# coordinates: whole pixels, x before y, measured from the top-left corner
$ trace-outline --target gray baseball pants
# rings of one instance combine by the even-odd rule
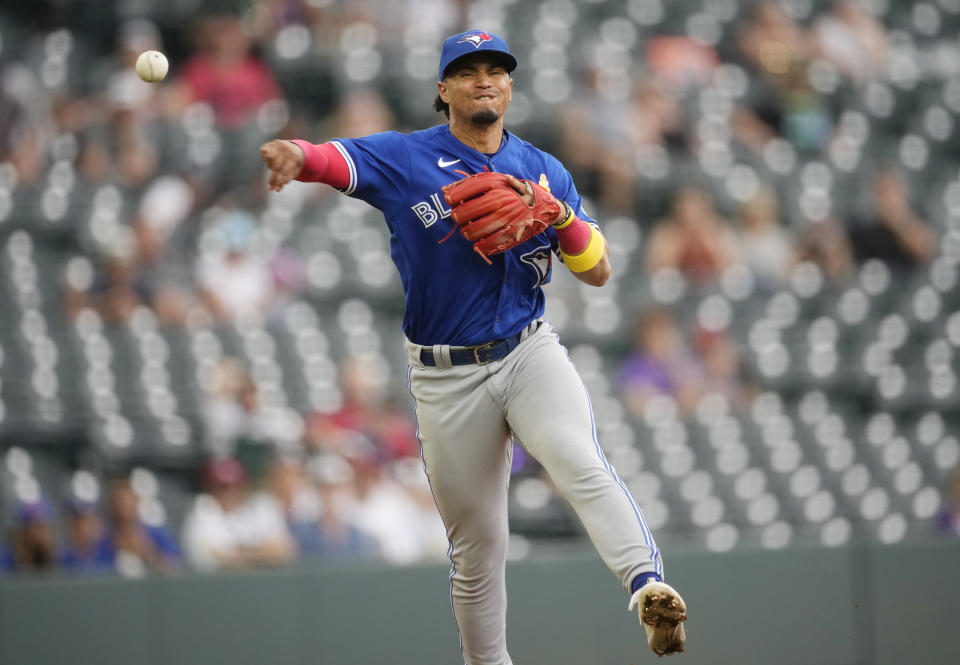
[[[536,330],[536,322],[526,329],[523,341],[504,359],[484,365],[449,366],[448,347],[432,347],[437,367],[424,366],[420,359],[421,346],[408,342],[410,391],[414,397],[425,469],[451,545],[451,596],[466,665],[512,665],[506,647],[506,595],[505,574],[508,540],[507,492],[512,454],[511,431],[531,455],[540,462],[563,497],[572,505],[604,562],[628,590],[635,576],[652,571],[662,575],[662,565],[656,544],[632,496],[606,460],[597,441],[591,406],[586,388],[549,323],[545,322]]]

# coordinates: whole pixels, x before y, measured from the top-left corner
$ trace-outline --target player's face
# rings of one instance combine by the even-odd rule
[[[502,117],[511,99],[512,80],[506,68],[497,60],[483,57],[465,59],[448,72],[444,80],[439,83],[440,97],[449,104],[451,115],[469,120],[477,124],[492,124]]]

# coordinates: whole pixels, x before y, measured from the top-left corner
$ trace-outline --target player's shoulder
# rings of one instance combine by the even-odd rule
[[[409,135],[398,131],[389,130],[375,133],[360,137],[335,139],[333,143],[342,145],[354,159],[364,155],[378,159],[401,159],[410,152]]]
[[[542,168],[564,171],[565,168],[558,158],[512,132],[509,132],[509,139],[513,144],[513,149],[522,155],[523,160],[528,163],[536,163],[540,164]]]
[[[449,136],[450,134],[448,125],[444,124],[440,124],[425,129],[417,130],[407,133],[401,134],[409,140],[423,143],[434,144],[437,138],[442,137]]]
[[[530,142],[524,139],[512,131],[506,131],[509,143],[512,149],[527,156],[541,156],[550,157],[549,153],[539,148]]]
[[[374,145],[396,149],[404,149],[409,150],[415,145],[425,146],[437,144],[438,139],[442,140],[444,135],[449,133],[445,124],[425,129],[407,132],[392,130],[371,134],[358,139],[346,140],[350,142],[356,142],[372,146]]]
[[[409,135],[395,130],[386,130],[388,131],[378,132],[359,137],[347,137],[336,139],[337,141],[350,143],[363,142],[394,143],[399,143],[406,139]]]

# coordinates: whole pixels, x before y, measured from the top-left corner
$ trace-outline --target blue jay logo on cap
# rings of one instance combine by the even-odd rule
[[[517,66],[516,57],[511,54],[505,41],[497,35],[478,29],[472,29],[448,37],[443,43],[438,72],[439,80],[443,80],[449,66],[455,61],[464,56],[481,50],[492,53],[498,53],[503,56],[502,65],[511,73]]]
[[[469,34],[465,35],[458,40],[457,43],[471,43],[474,47],[479,48],[482,43],[493,40],[491,36],[485,32],[479,32],[477,33]]]

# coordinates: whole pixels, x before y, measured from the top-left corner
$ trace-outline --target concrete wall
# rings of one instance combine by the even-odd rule
[[[458,642],[447,593],[447,571],[441,566],[397,569],[375,567],[309,568],[203,576],[191,574],[134,581],[103,578],[0,579],[0,665],[324,665],[328,664],[459,665]],[[863,547],[841,549],[795,548],[777,552],[743,551],[724,553],[666,552],[668,580],[682,591],[689,607],[687,652],[670,660],[682,664],[872,665],[960,663],[960,630],[956,629],[955,606],[960,596],[960,542]],[[538,556],[509,565],[509,642],[515,665],[635,665],[659,662],[647,649],[635,616],[625,612],[627,596],[591,550]]]

